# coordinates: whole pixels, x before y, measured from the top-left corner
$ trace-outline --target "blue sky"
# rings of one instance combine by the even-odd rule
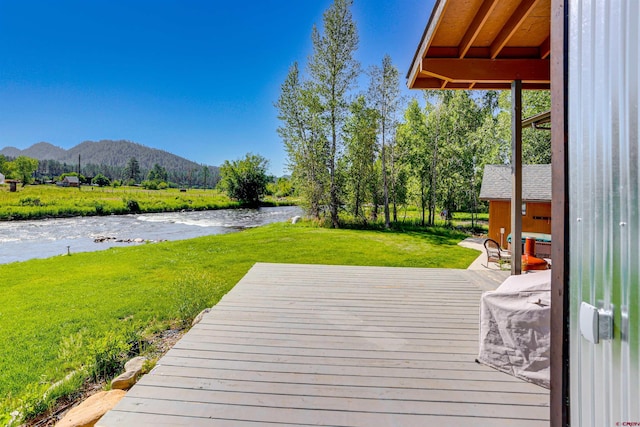
[[[277,175],[285,173],[286,156],[276,130],[279,124],[274,103],[291,64],[297,60],[303,68],[312,52],[311,31],[313,24],[322,27],[322,13],[331,5],[332,0],[55,0],[0,0],[0,147],[11,146],[23,149],[42,140],[67,149],[86,140],[123,139],[171,152],[197,162],[212,165],[243,157],[246,152],[258,153],[270,160],[271,172]],[[355,0],[352,11],[359,30],[360,44],[356,55],[363,69],[381,62],[383,55],[389,54],[402,75],[401,86],[433,6],[433,0]]]

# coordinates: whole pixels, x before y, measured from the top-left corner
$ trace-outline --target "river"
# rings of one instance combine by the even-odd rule
[[[233,232],[270,223],[286,221],[297,215],[303,215],[300,207],[288,206],[253,209],[229,209],[206,211],[84,217],[22,221],[0,222],[0,264],[39,258],[45,258],[70,253],[102,250],[116,246],[129,246],[148,241],[177,240],[193,238],[207,235],[222,234]]]

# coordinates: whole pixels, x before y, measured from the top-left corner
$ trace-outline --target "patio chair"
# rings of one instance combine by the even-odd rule
[[[484,242],[484,246],[487,254],[487,268],[489,268],[489,263],[493,262],[497,263],[501,268],[503,263],[511,263],[511,252],[501,249],[500,245],[495,240],[487,238]]]

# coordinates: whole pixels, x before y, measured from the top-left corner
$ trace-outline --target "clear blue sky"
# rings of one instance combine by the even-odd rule
[[[213,165],[243,157],[246,152],[258,153],[270,160],[271,172],[277,175],[285,173],[286,156],[276,130],[279,124],[274,103],[291,64],[296,60],[304,67],[312,50],[310,35],[313,23],[322,28],[322,13],[331,5],[332,0],[37,0],[0,0],[0,147],[12,146],[23,149],[42,140],[67,149],[86,140],[123,139],[171,152],[197,162]],[[380,63],[384,54],[390,54],[402,77],[401,86],[433,6],[433,0],[355,0],[352,11],[358,26],[360,41],[357,57],[364,69]]]

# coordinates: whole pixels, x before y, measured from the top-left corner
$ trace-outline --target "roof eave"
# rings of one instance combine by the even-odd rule
[[[447,0],[436,0],[434,7],[424,31],[419,45],[415,53],[410,67],[406,77],[408,87],[412,88],[415,81],[418,77],[420,71],[423,55],[429,47],[432,37],[440,22],[440,17],[446,8]]]

